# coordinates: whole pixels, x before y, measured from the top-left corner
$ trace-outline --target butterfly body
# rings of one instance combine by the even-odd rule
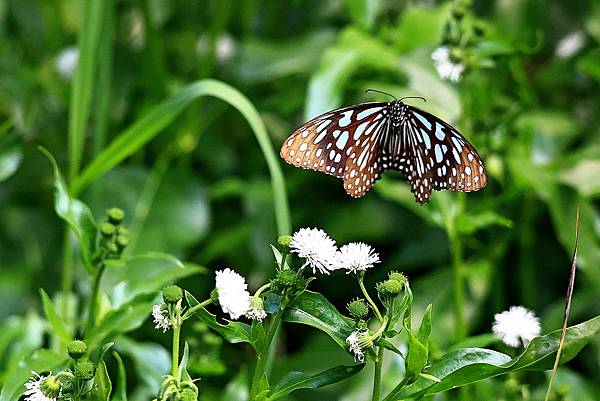
[[[470,143],[454,128],[442,120],[422,110],[398,100],[390,102],[374,102],[364,103],[331,111],[315,118],[294,131],[281,147],[280,155],[289,163],[298,167],[322,172],[343,179],[346,192],[353,197],[362,197],[382,175],[388,169],[401,171],[407,178],[417,202],[423,204],[427,203],[432,191],[449,189],[466,192],[482,189],[488,180],[481,159]]]

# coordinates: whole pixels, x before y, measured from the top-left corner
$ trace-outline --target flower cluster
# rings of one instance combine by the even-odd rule
[[[431,56],[434,61],[435,68],[442,79],[447,79],[451,81],[456,82],[460,80],[461,76],[464,71],[465,67],[453,53],[449,47],[445,46],[441,46],[434,51]]]
[[[31,371],[33,376],[25,385],[26,390],[24,394],[25,398],[25,401],[55,401],[60,396],[61,390],[61,384],[51,373],[47,375],[39,375],[36,371]]]
[[[244,277],[240,275],[231,269],[227,268],[216,272],[216,288],[218,296],[218,301],[221,308],[224,313],[228,313],[232,319],[236,320],[241,316],[245,315],[250,308],[250,295],[247,289],[247,285]]]
[[[350,243],[343,246],[338,250],[334,240],[329,237],[329,235],[320,229],[301,228],[293,235],[290,247],[292,252],[296,254],[301,258],[305,260],[305,266],[311,266],[314,274],[318,270],[320,273],[327,274],[336,269],[343,269],[350,273],[357,273],[364,272],[375,264],[380,262],[378,254],[374,251],[372,247],[361,242],[355,243]]]

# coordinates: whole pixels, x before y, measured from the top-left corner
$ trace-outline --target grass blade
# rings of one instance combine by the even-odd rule
[[[114,139],[107,148],[98,155],[82,172],[73,182],[72,191],[74,196],[79,193],[95,180],[116,166],[126,158],[141,148],[165,128],[184,110],[195,100],[204,96],[210,96],[218,98],[228,103],[234,107],[245,117],[255,136],[265,159],[270,173],[274,199],[276,223],[279,234],[289,234],[291,230],[290,216],[284,179],[277,156],[273,149],[264,123],[257,110],[244,95],[234,88],[222,82],[208,79],[194,82],[183,88],[173,96],[155,107]]]
[[[544,401],[548,401],[550,396],[554,377],[556,375],[559,363],[567,329],[568,318],[570,313],[575,278],[577,265],[576,263],[579,237],[579,207],[577,207],[576,216],[576,233],[575,244],[572,259],[571,268],[567,290],[565,310],[561,334],[558,348],[552,372],[550,377]]]

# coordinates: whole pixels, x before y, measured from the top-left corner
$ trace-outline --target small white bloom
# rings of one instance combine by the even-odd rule
[[[367,329],[356,329],[347,337],[346,342],[349,346],[349,351],[353,354],[355,361],[364,362],[365,358],[365,350],[369,349],[373,344],[371,337],[369,334]]]
[[[226,33],[217,38],[215,45],[215,50],[217,61],[222,64],[226,63],[234,57],[237,50],[237,46],[235,40],[230,34]]]
[[[448,79],[454,82],[458,82],[464,70],[464,65],[460,63],[456,63],[451,60],[451,50],[446,46],[441,46],[434,51],[431,56],[434,61],[435,67],[439,75],[443,79]]]
[[[56,58],[55,63],[55,67],[57,72],[62,78],[66,80],[70,80],[73,76],[78,62],[79,54],[77,46],[71,46],[64,49],[60,52]]]
[[[261,321],[268,316],[264,310],[265,309],[251,308],[250,309],[246,311],[245,315],[248,319]]]
[[[567,35],[558,42],[555,52],[555,55],[560,58],[569,58],[575,54],[585,45],[586,39],[585,33],[579,30],[571,33]]]
[[[495,315],[495,320],[492,329],[497,338],[512,347],[518,347],[522,344],[526,347],[532,339],[540,335],[541,331],[539,320],[533,312],[522,306],[511,306],[509,310]]]
[[[26,390],[23,395],[25,396],[25,401],[56,401],[60,394],[61,387],[60,382],[51,376],[51,374],[44,376],[32,371],[33,376],[28,382],[24,384]],[[42,389],[42,385],[48,378],[52,379],[51,383],[47,383],[44,389]]]
[[[217,290],[219,303],[224,313],[228,313],[232,319],[236,320],[250,309],[250,295],[247,289],[247,285],[243,276],[228,268],[216,272],[216,288]]]
[[[156,329],[162,329],[163,333],[167,331],[171,325],[167,304],[163,303],[153,305],[152,314],[154,321]]]
[[[362,242],[350,243],[341,247],[338,253],[338,265],[342,268],[347,270],[347,273],[352,273],[363,272],[370,268],[372,268],[374,264],[380,262],[378,254],[374,251],[372,247]]]
[[[330,271],[335,270],[335,266],[337,254],[337,248],[334,240],[329,237],[322,229],[315,229],[303,228],[294,233],[290,245],[292,252],[298,254],[299,257],[305,259],[305,265],[312,267],[314,274],[317,270],[324,274],[329,274]]]

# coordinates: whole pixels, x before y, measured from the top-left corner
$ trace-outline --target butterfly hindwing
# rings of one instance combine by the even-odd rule
[[[315,118],[299,128],[284,142],[280,152],[282,158],[292,165],[302,168],[318,171],[344,179],[344,188],[349,195],[356,197],[362,196],[379,177],[382,169],[374,167],[374,161],[378,156],[378,134],[386,124],[386,103],[372,102],[338,109]]]

